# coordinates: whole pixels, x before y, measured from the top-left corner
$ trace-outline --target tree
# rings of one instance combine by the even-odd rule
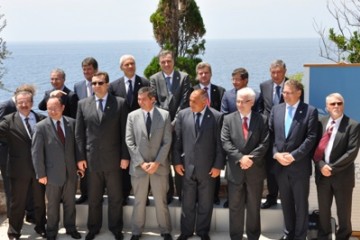
[[[360,25],[360,0],[329,0],[327,3],[327,9],[336,21],[338,27],[329,29],[327,35],[325,29],[320,26],[315,22],[315,28],[321,39],[320,52],[320,56],[335,62],[339,62],[344,61],[352,63],[360,63],[360,33],[359,29]]]
[[[153,25],[154,36],[161,49],[166,49],[174,51],[175,61],[175,65],[178,69],[186,71],[193,79],[195,76],[195,67],[191,68],[188,66],[196,66],[196,64],[202,60],[196,56],[204,53],[205,49],[205,40],[201,38],[205,35],[206,31],[200,12],[195,0],[160,0],[156,11],[150,16],[150,21]],[[144,75],[148,77],[161,69],[154,58],[146,69],[145,68]]]
[[[0,80],[1,80],[6,71],[5,67],[3,67],[3,61],[12,53],[7,49],[6,42],[1,35],[0,38]],[[0,34],[4,28],[5,28],[7,23],[5,18],[4,20],[4,17],[5,15],[1,13],[0,14]],[[0,81],[0,85],[2,85],[1,81]]]

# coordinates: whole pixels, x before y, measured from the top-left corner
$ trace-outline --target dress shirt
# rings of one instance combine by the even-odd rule
[[[168,75],[163,72],[164,79],[167,79],[165,78],[170,77],[170,82],[171,86],[173,82],[173,77],[174,71],[172,73]]]
[[[273,102],[275,98],[276,100],[276,87],[279,86],[280,86],[280,91],[279,100],[280,102],[282,92],[284,87],[285,79],[279,84],[280,85],[274,83],[273,86]]]
[[[33,133],[35,133],[36,120],[35,116],[33,112],[29,112],[31,113],[26,117],[30,119],[28,121],[29,123]],[[26,116],[25,116],[19,112],[19,114],[21,118],[25,128],[27,132],[29,137],[32,138],[32,137],[29,132],[27,127],[25,121]]]
[[[145,123],[146,123],[147,115],[148,111],[146,111],[142,109],[143,114]],[[153,108],[149,111],[151,120],[153,120],[153,116],[154,108]]]
[[[201,128],[202,120],[204,119],[204,115],[207,107],[206,107],[200,112],[201,114],[200,119],[199,120],[199,124]],[[195,124],[196,118],[197,117],[196,114],[198,113],[194,112],[193,111],[194,121]]]
[[[130,80],[132,84],[132,88],[134,92],[135,76],[134,76],[131,78],[124,77],[126,92],[127,93],[129,89],[129,82]]]
[[[103,108],[103,112],[105,112],[107,99],[108,95],[108,93],[101,99],[103,100],[102,103]],[[99,99],[95,94],[95,97],[97,109],[99,109],[99,101],[100,97]]]
[[[93,95],[92,85],[91,81],[85,80],[86,82],[87,93],[87,97],[89,97]]]
[[[343,117],[343,114],[342,116],[335,120],[333,120],[330,117],[325,129],[328,129],[330,126],[332,121],[336,121],[335,122],[330,138],[328,143],[325,149],[325,155],[324,159],[326,163],[329,163],[330,161],[330,156],[333,146],[335,138],[337,132],[341,121]]]
[[[60,121],[60,125],[64,135],[64,137],[66,137],[65,132],[64,123],[63,118],[62,118],[58,120],[52,119],[51,119],[56,129],[57,127],[57,121]]]
[[[242,115],[239,111],[240,116],[243,122],[243,118],[246,117],[247,117],[247,123],[248,129],[249,129],[251,118],[251,112],[247,115]]]
[[[292,119],[294,118],[297,108],[300,102],[299,100],[298,102],[293,105],[286,104],[286,109],[285,113],[284,118],[286,121],[286,117],[288,113],[288,107],[292,106],[291,107],[293,108],[293,112],[291,113],[293,113],[291,117],[292,117]]]
[[[209,102],[211,99],[211,83],[206,86],[201,84],[202,83],[199,84],[202,90],[203,89],[206,87],[207,87],[207,91]]]

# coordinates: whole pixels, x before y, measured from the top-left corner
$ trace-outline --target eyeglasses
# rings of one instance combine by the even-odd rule
[[[245,104],[251,101],[252,100],[237,100],[236,102],[241,104]]]
[[[289,92],[283,91],[282,94],[285,95],[290,95],[294,93],[295,92]]]
[[[101,81],[97,82],[92,82],[90,83],[94,86],[97,85],[101,86],[105,84],[105,82]]]
[[[333,102],[328,104],[331,106],[336,106],[334,105],[341,106],[343,105],[343,102]]]

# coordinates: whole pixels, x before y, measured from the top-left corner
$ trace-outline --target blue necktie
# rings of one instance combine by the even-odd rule
[[[273,101],[273,105],[279,104],[280,102],[280,92],[281,86],[277,85],[275,88],[276,91],[275,92],[274,100]]]
[[[287,109],[287,113],[285,117],[285,136],[287,137],[289,133],[290,128],[292,123],[293,117],[293,112],[294,108],[292,106],[288,106]]]
[[[168,89],[168,92],[171,93],[171,82],[170,81],[171,77],[166,77],[165,80],[166,80],[166,84]]]

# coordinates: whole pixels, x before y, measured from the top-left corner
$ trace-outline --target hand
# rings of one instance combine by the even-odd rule
[[[287,152],[283,152],[281,153],[279,152],[274,155],[274,159],[275,159],[283,166],[287,166],[289,165],[295,160],[291,154]]]
[[[78,169],[77,171],[77,175],[81,178],[83,178],[85,175],[85,171],[81,170]]]
[[[147,168],[146,172],[149,174],[154,174],[157,170],[160,164],[157,162],[149,162]]]
[[[129,164],[130,161],[127,159],[121,159],[120,164],[120,168],[125,170],[126,169],[128,168]]]
[[[47,177],[41,177],[43,178],[39,178],[38,181],[40,184],[46,185],[47,183]]]
[[[221,170],[216,168],[212,168],[210,172],[209,171],[209,176],[210,174],[212,178],[215,178],[219,176],[221,171]]]
[[[325,165],[321,168],[321,172],[323,176],[328,177],[330,177],[332,174],[332,168],[328,165],[327,164]]]
[[[245,170],[250,168],[253,164],[253,159],[252,161],[253,155],[245,155],[239,160],[241,169]]]
[[[87,164],[86,160],[81,160],[79,161],[78,161],[77,165],[78,169],[85,172],[86,168],[87,168]]]
[[[185,176],[184,175],[185,170],[182,164],[177,165],[173,166],[175,167],[175,171],[181,176]]]
[[[66,95],[68,94],[61,90],[55,90],[50,93],[50,97],[60,97],[64,95]]]

